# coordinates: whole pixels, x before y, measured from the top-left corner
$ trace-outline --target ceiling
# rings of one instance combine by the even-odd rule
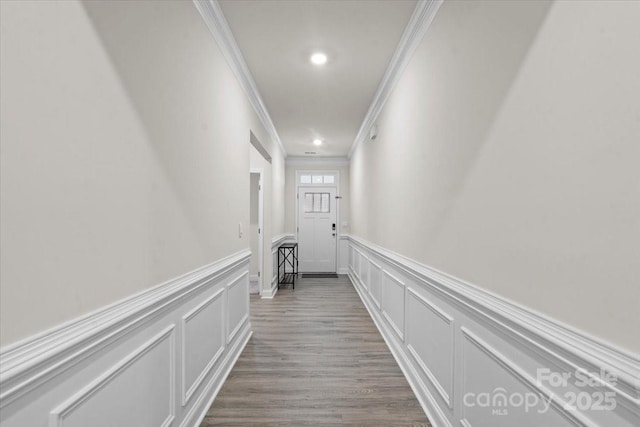
[[[282,142],[289,156],[305,156],[307,152],[316,152],[315,156],[346,156],[359,129],[416,4],[416,0],[349,0],[333,1],[221,0],[220,5],[249,68]],[[318,50],[328,55],[328,62],[322,66],[311,64],[310,55]],[[314,146],[312,141],[317,138],[323,140],[322,146]]]

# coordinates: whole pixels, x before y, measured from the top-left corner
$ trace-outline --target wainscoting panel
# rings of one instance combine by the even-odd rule
[[[365,255],[361,255],[360,258],[361,261],[360,266],[360,275],[362,283],[366,290],[368,291],[368,287],[370,283],[369,279],[370,265],[369,259]]]
[[[355,271],[354,262],[355,262],[354,258],[355,254],[354,248],[350,245],[349,244],[348,255],[348,267],[351,272],[351,270]]]
[[[4,427],[145,426],[196,426],[210,405],[251,335],[251,326],[248,319],[248,284],[250,251],[243,251],[70,322],[55,329],[0,350],[0,424]]]
[[[348,236],[340,235],[338,241],[338,261],[337,274],[348,274],[349,256],[349,243]]]
[[[434,426],[640,426],[640,397],[639,384],[640,362],[637,355],[624,353],[607,345],[472,285],[353,236],[349,236],[349,277]],[[363,274],[364,259],[369,267],[368,273]]]
[[[182,406],[186,405],[196,390],[219,360],[225,348],[224,297],[224,289],[219,289],[183,317],[182,322]],[[205,335],[208,339],[202,340]],[[212,325],[218,326],[212,329]]]
[[[370,269],[371,276],[369,289],[371,298],[374,303],[379,310],[381,308],[382,290],[382,278],[383,274],[382,267],[374,262],[370,261],[371,268]]]
[[[462,425],[477,426],[489,425],[499,427],[507,427],[513,425],[513,419],[517,419],[525,425],[538,426],[573,426],[582,424],[579,420],[574,418],[569,411],[563,412],[561,407],[518,368],[517,364],[489,346],[467,329],[463,327],[462,356],[462,394],[467,396],[466,403],[462,407]],[[487,384],[493,384],[493,389],[487,391]]]
[[[174,392],[175,375],[174,368],[175,343],[174,326],[172,325],[131,354],[112,369],[99,377],[50,413],[51,427],[85,427],[89,420],[95,420],[92,424],[104,424],[119,425],[134,425],[142,427],[168,426],[173,422],[175,405]],[[141,407],[149,410],[141,411]]]
[[[455,330],[453,318],[417,292],[417,290],[409,289],[407,297],[407,349],[425,376],[425,380],[432,383],[442,401],[449,409],[453,408],[452,401],[454,378],[454,344]]]
[[[387,271],[383,269],[382,303],[382,313],[385,318],[401,340],[404,340],[405,292],[405,284],[391,274]]]
[[[361,252],[356,249],[354,251],[354,272],[359,279],[360,276],[360,270],[361,256]]]
[[[245,272],[233,279],[227,286],[228,307],[233,307],[233,310],[227,310],[227,344],[233,340],[244,324],[248,320],[249,312],[249,294],[248,290],[249,282],[248,273]]]

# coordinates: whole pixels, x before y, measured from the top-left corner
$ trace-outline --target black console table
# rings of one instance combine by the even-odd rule
[[[277,258],[278,258],[278,290],[281,284],[292,284],[292,288],[295,289],[295,279],[298,273],[298,243],[286,243],[279,246]],[[288,266],[291,271],[286,271]]]

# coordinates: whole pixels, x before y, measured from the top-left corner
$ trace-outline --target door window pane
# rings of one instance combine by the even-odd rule
[[[318,172],[302,172],[295,178],[298,180],[298,184],[302,186],[318,186],[322,185],[335,186],[337,183],[337,174],[332,172],[316,171]]]
[[[324,213],[330,212],[329,211],[329,203],[330,205],[329,198],[329,193],[321,193],[321,202],[320,211]]]
[[[313,212],[313,194],[311,193],[305,193],[305,201],[304,199],[305,207],[305,212],[310,213],[308,212]]]
[[[304,202],[304,213],[326,213],[330,212],[330,193],[305,193]]]

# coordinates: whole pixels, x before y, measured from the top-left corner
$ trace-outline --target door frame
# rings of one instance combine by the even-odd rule
[[[264,184],[263,180],[264,174],[263,169],[254,168],[250,168],[249,175],[254,174],[259,174],[258,187],[258,227],[259,231],[258,238],[258,272],[259,294],[262,298],[263,293],[264,269],[264,191]]]
[[[304,169],[297,169],[295,176],[296,181],[294,198],[295,208],[295,231],[296,241],[299,242],[299,200],[298,196],[300,188],[334,187],[336,188],[336,195],[337,199],[335,199],[336,213],[336,237],[335,241],[336,249],[335,253],[336,257],[335,263],[336,267],[336,275],[339,269],[340,251],[339,243],[341,232],[340,209],[340,170]],[[300,175],[307,175],[332,174],[336,175],[335,183],[333,184],[312,185],[300,184]]]

